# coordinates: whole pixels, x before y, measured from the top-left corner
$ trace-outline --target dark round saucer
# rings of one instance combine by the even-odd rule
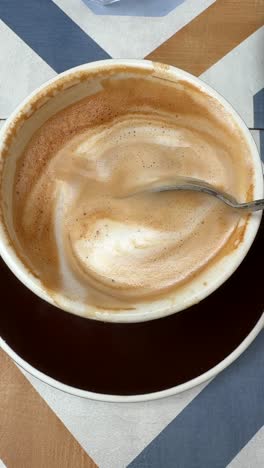
[[[162,319],[136,324],[110,324],[84,319],[62,311],[40,299],[19,282],[2,261],[0,265],[1,300],[0,333],[3,339],[15,353],[32,366],[55,380],[75,388],[97,393],[113,395],[136,395],[156,392],[174,387],[198,377],[218,364],[237,348],[253,329],[261,317],[264,307],[263,276],[263,252],[264,220],[258,235],[248,255],[236,272],[224,285],[199,304],[184,311]]]

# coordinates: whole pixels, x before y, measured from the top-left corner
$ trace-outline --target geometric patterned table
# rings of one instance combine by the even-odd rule
[[[216,468],[264,468],[264,331],[244,354],[231,366],[210,382],[179,395],[162,400],[133,404],[112,404],[86,400],[65,394],[39,381],[18,368],[2,350],[0,353],[0,457],[3,466],[19,468],[66,467],[92,467],[97,465],[103,468],[143,467]],[[228,99],[250,128],[264,159],[264,0],[125,0],[107,7],[98,7],[86,0],[0,0],[0,125],[25,96],[43,82],[68,68],[82,63],[105,58],[146,58],[178,66],[200,77]]]

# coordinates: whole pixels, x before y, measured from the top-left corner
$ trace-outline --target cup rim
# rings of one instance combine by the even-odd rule
[[[10,242],[9,238],[5,231],[2,220],[0,218],[0,253],[4,261],[21,282],[34,293],[54,306],[61,308],[65,311],[100,321],[120,323],[130,323],[147,321],[164,317],[185,309],[207,297],[227,280],[233,274],[245,257],[253,242],[258,230],[263,212],[259,212],[251,216],[246,227],[244,237],[235,251],[229,255],[230,263],[228,271],[220,272],[218,276],[214,275],[213,281],[209,281],[211,285],[203,286],[202,292],[193,297],[191,301],[187,301],[177,308],[175,304],[167,308],[161,307],[154,311],[148,310],[141,312],[122,311],[115,313],[104,311],[84,315],[70,307],[59,306],[45,290],[40,281],[28,271],[16,253]],[[10,116],[5,123],[0,132],[0,153],[4,143],[4,137],[10,127],[29,104],[39,94],[66,77],[81,72],[97,71],[113,67],[123,66],[148,70],[156,66],[178,78],[194,84],[208,95],[213,97],[220,102],[238,125],[249,146],[254,166],[255,177],[254,196],[263,197],[263,181],[261,160],[253,138],[245,124],[239,115],[233,108],[226,99],[200,79],[178,68],[146,60],[124,59],[107,59],[78,66],[59,74],[43,84],[26,97]]]

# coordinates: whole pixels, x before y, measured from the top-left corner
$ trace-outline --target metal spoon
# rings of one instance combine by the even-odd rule
[[[223,191],[218,189],[211,185],[201,180],[188,177],[182,177],[178,176],[171,182],[164,184],[164,182],[156,181],[150,183],[145,186],[141,186],[132,193],[128,195],[129,197],[140,193],[154,192],[173,191],[195,191],[205,193],[209,195],[213,196],[217,198],[232,208],[240,210],[244,212],[252,212],[264,209],[264,199],[259,199],[254,201],[243,203],[239,203],[234,197],[227,193]]]

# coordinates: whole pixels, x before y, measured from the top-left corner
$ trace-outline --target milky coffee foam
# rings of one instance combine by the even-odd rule
[[[25,262],[49,291],[104,308],[134,308],[137,304],[164,296],[181,285],[189,283],[224,251],[237,227],[241,216],[215,199],[204,194],[179,192],[149,193],[127,197],[139,188],[153,181],[171,181],[175,175],[188,176],[202,179],[229,192],[241,201],[245,201],[252,185],[252,174],[249,150],[246,143],[232,119],[217,102],[192,85],[182,82],[174,83],[147,76],[124,76],[101,80],[101,90],[61,111],[45,122],[33,136],[17,164],[13,198],[14,225]]]

